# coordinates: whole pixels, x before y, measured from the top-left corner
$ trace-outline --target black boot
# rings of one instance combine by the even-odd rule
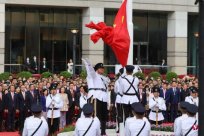
[[[106,121],[101,121],[101,135],[106,135]]]

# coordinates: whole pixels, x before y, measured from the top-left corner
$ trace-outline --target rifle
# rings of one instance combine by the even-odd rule
[[[158,127],[158,111],[159,109],[157,107],[156,112],[156,127]]]
[[[54,103],[52,101],[52,106],[51,119],[51,127],[53,125],[53,121],[54,111]]]

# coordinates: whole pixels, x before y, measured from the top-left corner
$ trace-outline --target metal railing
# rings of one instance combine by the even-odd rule
[[[168,71],[172,71],[172,68],[174,68],[169,66],[153,65],[139,65],[139,66],[141,69],[143,73],[148,74],[152,72],[152,71],[156,71],[160,72],[161,68],[165,68],[167,72]],[[4,67],[4,71],[7,72],[13,73],[15,73],[13,74],[18,73],[26,69],[25,65],[23,64],[0,64],[0,66],[3,66]],[[186,67],[187,69],[187,74],[197,75],[196,74],[197,70],[196,66],[188,66]],[[114,75],[115,71],[115,65],[104,65],[104,66],[106,69],[106,73],[113,73]],[[80,74],[81,70],[85,68],[84,65],[80,64],[77,64],[76,66],[75,64],[76,74]],[[64,70],[66,70],[65,68]]]

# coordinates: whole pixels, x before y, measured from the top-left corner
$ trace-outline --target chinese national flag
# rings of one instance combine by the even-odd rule
[[[126,13],[127,0],[124,0],[115,18],[113,27],[107,26],[106,25],[104,22],[101,22],[97,24],[95,24],[92,22],[85,26],[96,30],[98,31],[91,35],[91,40],[95,43],[101,38],[102,38],[104,42],[110,46],[115,54],[118,60],[123,67],[127,65],[128,56],[129,52],[130,42],[130,38],[127,26],[127,11]]]

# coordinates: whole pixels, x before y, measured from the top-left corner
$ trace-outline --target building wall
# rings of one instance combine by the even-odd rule
[[[172,70],[180,74],[186,74],[186,69],[180,68],[187,65],[187,35],[187,17],[188,13],[198,13],[198,7],[194,4],[194,0],[133,0],[133,10],[153,11],[166,12],[168,13],[168,40],[167,47],[168,56],[167,54],[168,65],[172,66]],[[103,42],[101,41],[99,42],[97,47],[89,47],[88,45],[92,44],[89,38],[89,35],[94,33],[83,26],[87,23],[92,20],[96,21],[94,22],[104,21],[104,9],[113,8],[119,8],[122,0],[56,0],[58,1],[50,0],[8,0],[0,3],[0,21],[1,19],[0,28],[0,72],[4,71],[3,65],[4,63],[4,50],[5,46],[4,42],[5,28],[5,5],[17,5],[40,6],[64,7],[79,7],[83,9],[82,20],[82,49],[83,49],[82,53],[82,57],[86,57],[94,60],[94,64],[97,62],[103,62]],[[175,31],[179,28],[179,31],[185,30],[180,38],[178,34],[171,36],[171,30]],[[178,59],[182,59],[182,65],[179,65]],[[183,23],[185,24],[182,28],[177,27]],[[177,16],[172,20],[172,15]],[[180,50],[182,50],[182,54],[180,54]],[[182,19],[183,14],[185,19]],[[178,13],[183,13],[181,14]]]
[[[114,8],[118,8],[120,5],[122,0],[56,0],[58,1],[50,0],[25,0],[6,0],[5,3],[8,4],[16,4],[31,5],[35,5],[54,6],[61,6],[80,7],[95,7]],[[179,11],[196,12],[198,11],[197,6],[194,5],[195,0],[133,0],[133,9],[144,10],[150,10],[169,11]]]

